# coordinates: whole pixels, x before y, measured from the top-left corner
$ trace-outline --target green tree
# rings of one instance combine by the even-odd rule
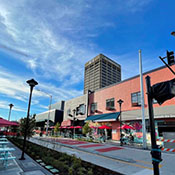
[[[33,117],[29,117],[29,120],[27,132],[27,137],[30,138],[33,134],[34,136],[34,131],[36,124],[35,119],[35,115],[31,116]],[[19,127],[21,135],[24,136],[26,126],[27,118],[21,118],[20,121],[20,126]]]
[[[88,135],[86,134],[91,134],[92,130],[89,126],[89,125],[88,121],[83,127],[82,132],[84,133],[82,134]]]
[[[55,126],[54,131],[56,134],[57,135],[60,130],[60,123],[58,121]]]
[[[10,126],[10,131],[16,133],[20,132],[19,131],[19,126]]]

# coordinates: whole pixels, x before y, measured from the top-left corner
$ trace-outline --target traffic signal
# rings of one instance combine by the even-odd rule
[[[174,97],[175,97],[175,79],[174,79],[167,81],[158,83],[152,86],[152,94],[151,92],[152,98],[156,99],[159,105],[160,105],[165,102],[165,101],[170,99]]]
[[[170,51],[167,51],[167,57],[168,65],[172,66],[170,65],[174,64],[174,52],[172,51],[168,52]]]

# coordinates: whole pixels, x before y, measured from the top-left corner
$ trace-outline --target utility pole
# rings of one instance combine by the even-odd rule
[[[159,163],[162,161],[161,156],[161,150],[157,144],[156,143],[155,125],[154,121],[153,104],[152,92],[151,88],[150,77],[148,76],[146,77],[147,91],[148,102],[149,112],[150,129],[151,131],[151,144],[152,148],[151,152],[152,158],[153,169],[154,171],[154,175],[159,175]]]
[[[50,97],[49,109],[48,114],[47,122],[46,129],[46,136],[48,136],[48,130],[49,126],[50,114],[52,101],[52,95],[51,95],[48,93],[39,89],[36,89],[36,90],[41,92],[45,94]]]
[[[73,109],[73,128],[74,126],[73,131],[73,138],[75,138],[75,125],[74,127],[75,123],[75,119],[76,109]]]
[[[146,133],[145,118],[145,112],[144,107],[145,109],[144,98],[144,93],[143,84],[143,80],[142,65],[142,61],[141,50],[139,50],[139,60],[140,74],[140,81],[141,95],[141,102],[142,116],[142,126],[143,140],[143,149],[146,149],[147,148]]]
[[[47,123],[46,132],[46,136],[48,136],[48,130],[49,126],[50,114],[52,101],[52,95],[50,95],[48,94],[50,98],[49,112],[48,115]]]

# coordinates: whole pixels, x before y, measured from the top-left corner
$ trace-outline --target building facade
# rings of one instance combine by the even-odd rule
[[[137,125],[136,129],[140,130],[142,127],[141,99],[140,90],[140,76],[136,76],[131,78],[102,89],[98,90],[93,93],[89,94],[88,119],[87,117],[86,121],[90,121],[90,125],[95,127],[103,125],[109,125],[112,129],[112,140],[120,140],[120,110],[119,105],[117,102],[120,98],[124,101],[121,107],[122,113],[122,122],[133,126]],[[167,132],[175,132],[175,98],[168,100],[160,106],[155,100],[153,105],[154,109],[154,115],[157,135],[160,136]],[[157,69],[147,72],[143,74],[143,80],[144,94],[145,114],[147,131],[149,131],[149,121],[147,97],[146,91],[147,93],[145,77],[149,75],[151,79],[151,85],[161,82],[173,79],[174,76],[167,67],[162,67]],[[173,64],[172,69],[175,70],[174,66]],[[114,114],[111,116],[108,114]]]
[[[35,118],[36,120],[36,125],[41,127],[44,128],[45,128],[47,124],[47,120],[49,119],[50,126],[52,126],[56,124],[58,121],[61,124],[63,120],[63,119],[64,103],[66,102],[62,101],[51,105],[50,110],[46,111],[42,113],[36,114]]]
[[[64,117],[63,121],[61,125],[64,126],[72,126],[70,125],[78,126],[78,125],[82,126],[84,125],[84,121],[87,117],[87,94],[80,96],[76,98],[75,98],[65,101],[64,112]],[[73,122],[74,120],[74,124]]]
[[[84,93],[85,95],[88,91],[89,90],[94,91],[107,86],[121,81],[121,66],[112,60],[102,54],[100,54],[94,58],[86,63],[85,65],[84,78]]]

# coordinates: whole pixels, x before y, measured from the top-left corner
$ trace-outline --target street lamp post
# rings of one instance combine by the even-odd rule
[[[121,124],[122,120],[121,110],[121,106],[124,101],[120,99],[117,101],[119,103],[120,111],[120,145],[122,146],[123,145],[122,134],[122,127],[121,129],[122,126],[122,122]]]
[[[73,109],[73,128],[74,126],[73,131],[73,138],[75,138],[75,126],[74,128],[75,122],[75,117],[76,109]]]
[[[49,110],[47,122],[46,131],[46,136],[48,136],[48,130],[49,126],[50,114],[52,101],[52,95],[48,94],[50,98],[50,101]]]
[[[10,108],[9,112],[8,121],[10,121],[10,117],[12,108],[14,105],[13,104],[9,104]]]
[[[24,155],[25,148],[26,142],[27,133],[29,121],[30,112],[30,108],[32,95],[33,88],[37,85],[38,85],[38,82],[37,82],[33,79],[26,81],[29,85],[30,87],[30,93],[28,107],[27,117],[25,130],[24,135],[23,145],[21,157],[19,160],[25,160]]]
[[[50,114],[52,101],[52,95],[49,94],[49,93],[42,91],[39,89],[36,90],[39,91],[48,95],[50,98],[49,110],[48,115],[46,129],[46,136],[48,136],[48,130],[49,126]]]

